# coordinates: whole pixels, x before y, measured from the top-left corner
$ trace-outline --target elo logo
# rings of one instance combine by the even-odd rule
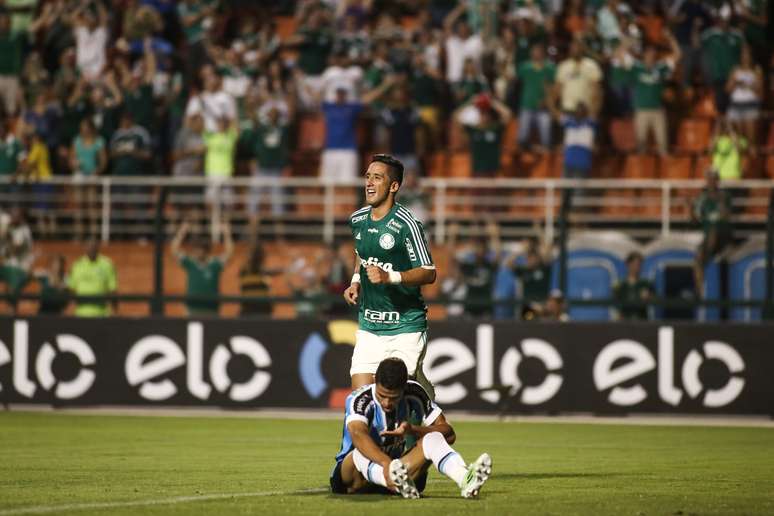
[[[314,399],[320,398],[329,387],[322,369],[323,360],[326,353],[331,349],[332,345],[345,345],[354,347],[356,333],[358,326],[354,321],[331,321],[328,325],[328,334],[327,339],[316,332],[312,333],[303,344],[299,359],[299,374],[305,390]],[[343,407],[344,398],[352,391],[349,387],[331,389],[329,396],[329,407],[334,408]]]

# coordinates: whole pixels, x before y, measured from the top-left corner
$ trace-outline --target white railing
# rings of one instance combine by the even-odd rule
[[[75,222],[88,215],[89,210],[75,202],[77,189],[96,187],[99,207],[90,210],[99,214],[99,235],[104,242],[116,236],[150,236],[153,232],[156,202],[163,186],[169,190],[168,204],[173,212],[198,208],[204,218],[216,223],[223,215],[231,218],[237,230],[243,229],[248,217],[246,207],[251,188],[282,187],[287,208],[280,218],[288,235],[333,241],[337,235],[347,235],[346,221],[348,213],[359,205],[363,183],[361,179],[343,182],[325,182],[315,178],[234,178],[216,187],[234,189],[233,204],[206,206],[203,193],[209,184],[204,178],[138,177],[104,177],[79,179],[56,177],[46,183],[50,191],[40,188],[41,183],[10,183],[7,178],[0,178],[0,208],[17,204],[26,207],[33,218],[48,214],[58,221],[58,234],[75,234]],[[599,227],[629,225],[632,231],[653,236],[658,233],[666,235],[677,225],[688,225],[690,220],[688,202],[699,193],[704,183],[698,180],[635,180],[489,179],[425,178],[418,186],[429,194],[428,216],[425,223],[437,243],[444,243],[449,223],[476,220],[495,220],[501,224],[505,238],[534,231],[534,226],[539,225],[549,240],[553,237],[563,193],[569,189],[576,190],[573,202],[572,223]],[[723,183],[723,188],[733,189],[734,221],[758,232],[766,220],[766,211],[774,184],[773,180],[745,180]],[[273,221],[270,210],[271,200],[264,193],[260,201],[263,221]],[[165,230],[171,233],[174,221],[166,211]]]

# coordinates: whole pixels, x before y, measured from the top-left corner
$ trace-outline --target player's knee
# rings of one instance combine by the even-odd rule
[[[428,458],[426,452],[427,450],[431,450],[436,448],[436,447],[445,443],[445,439],[443,435],[439,432],[435,431],[427,434],[417,443],[422,446],[422,449],[425,454],[426,458]]]

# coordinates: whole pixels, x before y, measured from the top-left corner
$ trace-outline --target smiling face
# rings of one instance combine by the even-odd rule
[[[391,194],[394,194],[399,188],[398,182],[392,179],[390,173],[389,166],[384,163],[378,162],[372,162],[369,166],[365,174],[365,199],[367,204],[373,207],[377,207],[381,205],[389,199]]]
[[[377,383],[375,388],[376,398],[382,409],[387,413],[391,413],[396,409],[403,394],[403,389],[389,389]]]

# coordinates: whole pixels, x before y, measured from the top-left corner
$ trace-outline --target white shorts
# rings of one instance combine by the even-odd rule
[[[350,376],[357,374],[375,374],[379,363],[386,358],[394,357],[402,359],[407,367],[409,376],[415,376],[417,370],[421,371],[427,340],[426,332],[405,333],[393,335],[378,335],[362,330],[356,330],[356,342],[351,362]]]
[[[358,156],[357,151],[344,149],[334,149],[330,150],[323,150],[321,158],[320,177],[324,182],[336,182],[342,180],[351,180],[358,177]]]

